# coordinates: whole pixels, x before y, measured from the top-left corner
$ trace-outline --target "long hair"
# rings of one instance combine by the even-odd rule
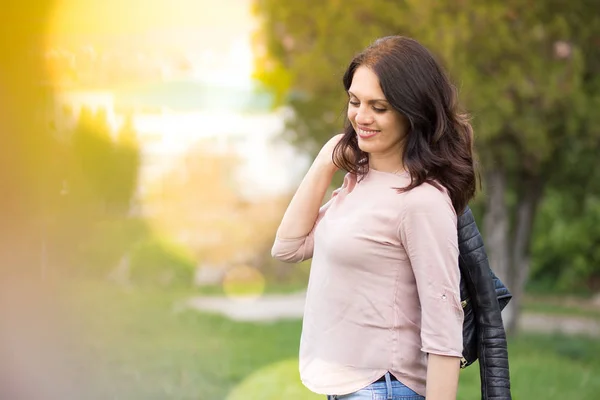
[[[411,183],[398,191],[405,192],[425,183],[431,184],[439,189],[441,184],[448,192],[455,210],[459,215],[476,192],[476,179],[473,152],[473,132],[468,116],[459,110],[456,90],[441,67],[430,52],[415,40],[400,36],[388,36],[377,40],[352,60],[343,77],[343,85],[348,92],[355,72],[360,66],[367,66],[378,76],[382,92],[393,108],[405,116],[409,123],[409,129],[403,141],[403,154],[398,154],[411,178]],[[355,130],[347,119],[344,135],[333,151],[333,160],[337,167],[363,177],[368,171],[368,154],[359,149]]]

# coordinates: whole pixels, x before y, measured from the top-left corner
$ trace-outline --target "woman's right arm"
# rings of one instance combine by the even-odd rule
[[[305,248],[306,239],[316,223],[325,194],[337,169],[332,160],[332,151],[341,138],[342,134],[335,136],[324,145],[303,179],[286,210],[276,234],[276,239],[271,252],[273,257],[285,262],[298,262],[308,258]]]

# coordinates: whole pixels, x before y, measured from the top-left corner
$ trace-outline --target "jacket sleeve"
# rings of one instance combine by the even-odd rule
[[[461,262],[464,266],[465,281],[470,295],[477,324],[477,340],[480,369],[482,400],[511,400],[508,354],[506,336],[492,275],[482,237],[477,227],[472,211],[468,206],[458,220],[458,237]]]

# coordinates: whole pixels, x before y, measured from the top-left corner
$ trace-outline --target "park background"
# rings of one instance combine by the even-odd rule
[[[600,164],[596,157],[600,144],[600,5],[597,0],[570,2],[551,0],[356,1],[194,0],[150,1],[10,0],[4,3],[0,63],[0,120],[2,127],[0,190],[2,279],[0,284],[2,399],[319,399],[301,386],[296,367],[301,323],[298,308],[311,264],[284,265],[269,257],[276,227],[296,185],[322,143],[342,128],[346,100],[340,77],[352,56],[381,35],[400,34],[414,37],[435,52],[457,84],[461,100],[472,115],[483,188],[472,204],[493,268],[515,296],[504,314],[508,335],[513,396],[517,399],[595,399],[600,391]],[[478,366],[461,371],[460,399],[479,398]]]

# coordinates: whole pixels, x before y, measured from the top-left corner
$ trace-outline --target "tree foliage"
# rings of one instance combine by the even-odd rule
[[[576,2],[513,0],[475,0],[335,1],[282,2],[274,0],[255,0],[255,11],[261,22],[261,28],[256,36],[256,76],[284,103],[294,111],[287,123],[286,134],[289,140],[314,153],[327,138],[340,131],[346,102],[341,81],[342,75],[351,58],[378,37],[397,34],[413,37],[430,49],[446,68],[459,90],[460,100],[473,117],[477,149],[484,179],[484,230],[490,259],[494,268],[515,294],[516,301],[510,305],[516,307],[528,275],[531,238],[538,207],[547,191],[562,193],[577,184],[587,185],[590,179],[571,165],[582,148],[600,149],[597,109],[600,105],[600,17],[597,12],[597,2],[590,0]],[[587,192],[582,195],[590,205],[596,203],[592,193]],[[588,158],[587,166],[596,166],[595,160]]]
[[[134,128],[131,120],[127,119],[118,132],[114,136],[108,121],[105,111],[101,110],[95,113],[83,107],[80,114],[79,119],[71,135],[70,145],[72,150],[73,164],[69,173],[70,177],[69,181],[73,199],[80,202],[80,206],[100,217],[104,214],[124,215],[128,212],[137,187],[137,175],[140,161],[139,146]]]
[[[140,151],[136,133],[130,120],[126,121],[115,133],[110,125],[105,111],[94,112],[83,107],[72,129],[66,124],[59,124],[61,131],[54,134],[62,139],[56,143],[59,150],[55,165],[49,166],[53,171],[53,178],[48,184],[44,194],[46,210],[42,235],[45,242],[47,262],[53,266],[71,267],[69,271],[96,268],[103,271],[112,267],[128,246],[133,245],[126,240],[134,235],[127,234],[127,221],[137,189],[137,180],[140,161]],[[121,240],[106,240],[109,235]],[[109,225],[112,232],[105,234]]]
[[[434,52],[450,72],[459,87],[461,100],[474,116],[479,152],[484,163],[500,162],[535,171],[553,153],[557,131],[574,135],[597,104],[598,83],[592,73],[598,61],[588,57],[598,46],[594,41],[600,29],[593,2],[525,1],[459,1],[411,0],[400,2],[377,0],[368,2],[352,1],[333,1],[282,2],[274,0],[256,0],[255,10],[263,24],[255,39],[257,49],[256,76],[277,94],[277,98],[291,106],[296,115],[288,133],[300,144],[312,149],[339,130],[345,103],[341,77],[352,56],[380,36],[400,34],[414,37]]]

